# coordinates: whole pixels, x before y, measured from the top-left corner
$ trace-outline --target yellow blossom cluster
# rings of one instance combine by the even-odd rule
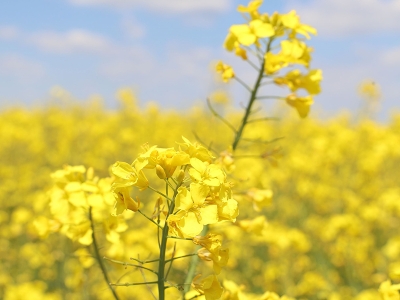
[[[50,204],[50,209],[53,219],[48,219],[44,216],[40,216],[34,220],[34,224],[40,236],[45,237],[51,232],[59,231],[74,241],[78,241],[81,245],[89,245],[93,243],[92,236],[93,233],[91,221],[89,218],[89,209],[92,216],[93,222],[102,222],[106,233],[106,239],[112,243],[118,243],[119,239],[119,233],[125,231],[127,228],[124,218],[110,215],[110,206],[113,201],[113,197],[110,190],[112,179],[108,178],[101,179],[95,176],[92,168],[87,169],[83,166],[65,166],[64,169],[59,170],[51,174],[54,184],[53,188],[49,192]]]
[[[203,146],[197,143],[191,143],[188,139],[183,138],[184,142],[178,144],[178,149],[170,148],[161,148],[145,145],[144,150],[132,163],[116,162],[112,167],[111,171],[116,178],[116,180],[111,187],[116,199],[116,214],[120,214],[126,209],[137,211],[139,206],[130,196],[130,187],[136,187],[141,191],[150,187],[144,171],[152,168],[156,173],[159,179],[165,180],[171,178],[176,185],[176,198],[173,203],[174,209],[168,216],[166,222],[172,235],[184,238],[194,237],[202,232],[204,225],[214,224],[223,221],[234,221],[239,214],[237,201],[232,198],[231,186],[223,169],[218,165],[212,163],[213,155]],[[166,197],[167,202],[174,201]]]
[[[224,44],[224,48],[230,52],[234,51],[236,55],[247,61],[254,67],[255,65],[250,59],[249,54],[253,54],[262,64],[261,70],[267,78],[271,78],[273,83],[279,86],[287,86],[292,93],[281,98],[285,100],[287,104],[295,108],[301,117],[305,117],[309,114],[310,107],[313,103],[313,96],[320,94],[320,83],[322,79],[322,71],[318,69],[310,69],[311,55],[313,49],[307,45],[303,38],[310,39],[310,34],[316,35],[316,29],[308,25],[301,23],[299,17],[294,10],[284,14],[280,14],[276,12],[271,15],[264,13],[258,11],[263,2],[262,0],[254,0],[249,3],[247,7],[240,5],[237,10],[245,17],[246,24],[232,25],[226,38]],[[226,82],[233,78],[239,80],[232,67],[219,61],[215,69],[222,74],[223,81]],[[291,68],[296,65],[302,65],[308,72],[304,73],[299,69],[291,69],[284,75],[279,75],[279,72],[286,68]],[[302,89],[308,93],[302,96],[298,94],[298,89]]]

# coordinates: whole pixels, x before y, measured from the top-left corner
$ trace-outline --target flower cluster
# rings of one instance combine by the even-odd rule
[[[49,192],[50,204],[50,209],[53,219],[48,219],[42,215],[33,222],[40,236],[47,236],[50,232],[54,232],[58,231],[72,240],[77,241],[83,245],[89,245],[93,243],[92,236],[93,232],[92,221],[102,223],[108,241],[112,243],[118,243],[120,237],[119,233],[126,230],[127,226],[123,217],[113,216],[110,213],[110,206],[113,202],[113,196],[110,191],[112,178],[100,178],[95,176],[92,168],[87,169],[83,166],[65,166],[64,169],[54,172],[51,176],[55,184]],[[92,220],[89,217],[89,210],[91,210]]]
[[[320,83],[322,79],[322,70],[310,69],[311,54],[313,49],[307,45],[304,39],[310,39],[310,34],[316,35],[316,29],[310,26],[301,23],[299,17],[294,10],[286,14],[280,14],[276,12],[271,15],[257,11],[263,2],[262,0],[254,0],[249,3],[247,7],[240,5],[237,10],[242,13],[247,22],[246,24],[232,25],[226,38],[224,44],[225,49],[236,54],[254,66],[248,57],[248,53],[254,54],[257,59],[262,62],[262,66],[261,70],[264,74],[266,78],[272,78],[272,82],[279,86],[287,86],[292,93],[286,96],[281,98],[285,100],[287,104],[295,108],[301,117],[306,117],[313,102],[313,96],[320,93]],[[232,67],[220,62],[217,65],[217,71],[222,73],[223,80],[226,82],[232,78],[238,79],[234,72]],[[307,69],[307,73],[302,73],[300,69],[292,69],[283,75],[279,75],[280,71],[285,68],[294,66],[295,65],[300,65]],[[298,89],[302,89],[309,94],[302,96],[297,94]]]
[[[185,138],[184,142],[178,144],[178,149],[161,147],[144,145],[144,151],[130,164],[123,162],[117,162],[113,165],[111,170],[116,179],[112,186],[113,192],[116,200],[115,205],[115,213],[120,214],[126,209],[137,211],[140,204],[132,199],[129,194],[132,186],[140,190],[144,190],[150,187],[149,182],[144,171],[151,168],[161,180],[170,181],[175,192],[174,200],[165,195],[166,201],[175,208],[168,215],[166,222],[172,235],[183,238],[192,238],[198,235],[203,229],[204,225],[214,224],[225,220],[234,221],[238,215],[238,205],[236,200],[232,198],[231,186],[224,171],[219,165],[211,163],[215,157],[206,148],[199,144],[194,144]]]

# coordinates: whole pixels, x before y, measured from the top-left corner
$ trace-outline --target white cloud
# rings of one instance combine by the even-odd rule
[[[206,48],[182,49],[171,49],[167,50],[167,59],[160,61],[150,52],[144,48],[135,47],[128,50],[123,56],[117,57],[101,65],[99,69],[100,73],[111,78],[120,78],[126,76],[144,76],[150,82],[158,81],[166,83],[171,83],[178,84],[181,79],[188,78],[197,79],[206,76],[208,66],[212,58],[211,50]]]
[[[111,53],[117,50],[116,49],[112,42],[104,36],[81,29],[75,29],[63,33],[51,31],[38,32],[30,35],[27,39],[28,42],[34,45],[43,51],[64,54],[77,53],[102,54]]]
[[[391,66],[395,66],[399,67],[400,65],[400,46],[385,50],[380,56],[381,61],[386,65]]]
[[[400,13],[400,0],[313,0],[306,3],[292,0],[286,5],[287,9],[295,9],[301,17],[302,21],[315,27],[319,30],[320,36],[350,36],[354,34],[370,34],[391,32],[400,33],[400,23],[399,19]]]
[[[0,26],[0,39],[9,40],[17,38],[19,34],[19,32],[17,28],[13,26]]]
[[[129,37],[135,39],[142,38],[145,36],[146,32],[144,27],[135,20],[131,18],[129,19],[124,19],[121,24],[122,28],[124,31],[128,36]]]
[[[154,57],[146,49],[139,47],[131,47],[125,51],[122,55],[112,57],[108,60],[99,66],[99,73],[104,76],[111,79],[116,79],[124,77],[133,75],[146,76],[150,75],[156,68],[157,64]]]
[[[22,56],[14,54],[7,54],[0,56],[0,75],[16,77],[20,79],[37,78],[42,76],[45,74],[45,70],[43,66],[39,63],[28,59]]]
[[[206,48],[189,48],[186,46],[179,47],[176,45],[166,47],[164,58],[157,57],[157,53],[150,49],[142,48],[131,49],[130,54],[126,54],[120,57],[115,57],[101,64],[98,71],[105,81],[114,83],[119,86],[130,86],[135,85],[140,92],[140,98],[146,100],[156,100],[165,107],[175,107],[186,108],[190,107],[194,100],[204,99],[208,93],[207,89],[213,82],[213,78],[210,74],[209,70],[210,62],[213,57],[212,49]]]
[[[226,11],[230,6],[230,0],[167,0],[169,1],[161,0],[69,0],[69,2],[76,5],[87,6],[102,5],[111,6],[117,8],[143,8],[155,11],[166,13],[186,13],[196,11],[206,11],[219,12]]]

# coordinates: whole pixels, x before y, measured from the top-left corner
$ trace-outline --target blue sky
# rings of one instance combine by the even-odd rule
[[[243,22],[240,14],[236,12],[236,7],[247,2],[234,0],[32,0],[0,1],[0,106],[16,103],[33,104],[46,102],[53,86],[62,86],[78,99],[86,99],[92,95],[102,95],[110,108],[116,104],[115,93],[118,88],[131,87],[136,91],[141,102],[154,101],[166,108],[187,108],[203,100],[214,90],[222,86],[216,82],[211,66],[213,62],[221,59],[232,64],[236,72],[246,81],[251,82],[253,74],[245,64],[221,47],[230,25]],[[356,92],[359,84],[366,79],[373,79],[381,86],[383,97],[379,119],[386,119],[389,114],[400,106],[400,0],[270,0],[264,2],[261,11],[271,12],[286,12],[296,8],[304,23],[312,25],[318,29],[318,36],[311,39],[311,44],[315,49],[312,67],[322,69],[324,73],[323,91],[315,100],[317,110],[323,110],[331,115],[342,110],[356,111],[361,101]],[[230,84],[227,88],[238,102],[243,101],[247,95],[240,87]]]

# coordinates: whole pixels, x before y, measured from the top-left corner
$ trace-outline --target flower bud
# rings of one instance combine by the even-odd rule
[[[197,255],[200,256],[198,257],[204,261],[212,261],[211,255],[212,256],[211,252],[205,248],[202,248],[197,251]]]
[[[156,172],[157,176],[161,179],[165,179],[167,177],[165,172],[163,168],[159,165],[157,163],[156,168]]]
[[[181,169],[178,174],[176,180],[177,178],[177,182],[180,183],[184,180],[185,173],[184,170]]]

